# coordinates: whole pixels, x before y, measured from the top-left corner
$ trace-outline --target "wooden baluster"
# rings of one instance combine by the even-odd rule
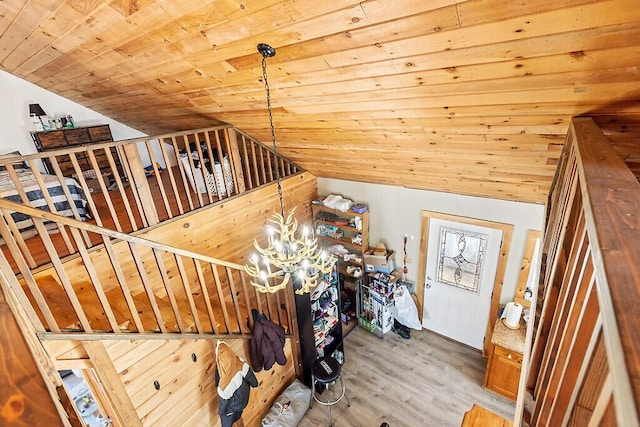
[[[102,237],[104,246],[112,266],[126,302],[137,332],[142,333],[144,332],[144,328],[134,301],[124,273],[109,237],[103,235]]]
[[[197,180],[196,179],[196,170],[194,162],[191,154],[191,150],[189,144],[189,140],[187,135],[183,135],[183,139],[187,153],[188,162],[189,164],[193,180],[193,184],[194,190],[198,199],[199,207],[204,206],[202,195],[200,192]],[[204,175],[203,178],[204,180]]]
[[[184,212],[180,198],[180,194],[178,190],[171,165],[171,161],[168,154],[164,140],[160,139],[158,141],[161,151],[164,162],[166,166],[165,170],[169,178],[174,197],[176,201],[179,214],[182,215]]]
[[[194,209],[194,205],[192,200],[190,188],[187,177],[185,173],[184,166],[181,160],[181,156],[179,150],[175,136],[172,136],[171,139],[179,170],[181,175],[184,193],[187,198],[189,209],[190,212]],[[179,204],[182,206],[182,200],[178,197]]]
[[[120,224],[117,213],[114,206],[109,193],[108,186],[105,182],[100,170],[93,150],[88,150],[87,154],[88,154],[91,165],[93,169],[96,174],[96,178],[99,184],[110,214],[115,226],[116,230],[122,232],[123,230]],[[78,174],[78,176],[83,175],[81,170]],[[82,179],[84,180],[84,176]],[[86,186],[86,180],[85,183]]]
[[[199,317],[197,309],[194,301],[192,292],[182,259],[182,257],[176,254],[173,254],[179,273],[184,289],[191,312],[194,320],[194,324],[198,333],[204,333]]]
[[[120,329],[102,285],[99,276],[94,267],[93,262],[83,243],[83,238],[77,229],[71,227],[71,232],[73,236],[84,264],[84,266],[89,276],[92,285],[108,321],[112,331],[117,334],[121,333]]]
[[[55,319],[32,274],[16,242],[10,234],[10,230],[5,221],[8,214],[4,209],[0,209],[0,232],[24,280],[47,324],[50,330],[55,333],[60,333],[60,330]],[[34,309],[21,288],[14,290],[27,314],[31,320],[37,332],[45,332],[45,329]],[[8,277],[15,278],[17,277],[6,273],[13,271],[4,256],[0,254],[0,259],[1,269]]]
[[[148,227],[149,224],[143,210],[141,199],[137,189],[134,182],[132,178],[129,180],[134,184],[130,186],[133,194],[136,210],[140,215],[142,227]],[[123,145],[119,145],[115,147],[120,159],[126,176],[132,177],[132,173],[126,153]]]
[[[48,254],[60,281],[66,293],[83,330],[87,333],[91,333],[92,329],[77,295],[65,270],[64,265],[59,257],[56,249],[47,232],[42,220],[38,218],[33,218],[34,223],[39,233]]]
[[[41,190],[43,196],[46,202],[50,212],[54,213],[58,213],[58,212],[52,200],[50,195],[41,173],[38,168],[34,159],[30,159],[28,162],[34,177],[37,183]],[[69,253],[71,254],[75,252],[75,249],[71,241],[65,226],[59,224],[58,229],[61,235]],[[73,203],[73,201],[69,201],[69,203]],[[20,185],[21,189],[23,187]],[[16,190],[18,187],[16,185]]]
[[[138,271],[139,276],[142,282],[156,320],[156,322],[160,332],[165,333],[167,332],[153,289],[145,269],[136,243],[132,242],[128,242],[129,247]]]
[[[209,264],[212,272],[217,291],[218,297],[219,302],[221,306],[225,323],[226,333],[231,333],[230,326],[230,320],[228,312],[226,305],[226,300],[221,284],[219,275],[217,271],[217,266],[214,264]]]
[[[205,141],[207,148],[209,164],[211,165],[214,185],[216,192],[217,199],[220,200],[223,198],[222,192],[224,191],[226,195],[226,180],[224,176],[224,164],[222,152],[218,150],[217,152],[220,165],[222,173],[222,189],[218,182],[218,179],[215,160],[213,155],[213,151],[209,134],[209,132],[204,132]]]
[[[112,176],[119,192],[131,226],[133,231],[138,230],[138,226],[133,211],[131,207],[131,203],[125,190],[125,185],[120,175],[110,148],[105,148],[104,150],[112,172]]]
[[[167,270],[161,252],[155,248],[151,248],[156,262],[156,267],[159,273],[171,307],[177,323],[178,330],[182,333],[186,333],[186,327],[182,318],[180,310],[170,281],[167,274]]]
[[[215,334],[219,334],[217,323],[213,310],[209,293],[207,285],[205,280],[203,271],[199,260],[193,259],[194,264],[196,271],[198,280],[202,294],[207,310],[213,333]]]
[[[145,142],[145,146],[147,150],[147,153],[151,162],[151,166],[158,185],[161,196],[162,201],[166,211],[168,218],[173,218],[173,214],[169,203],[161,174],[158,168],[158,165],[153,152],[151,145],[151,141],[147,140]]]
[[[233,278],[233,271],[230,267],[225,267],[225,270],[229,284],[231,292],[231,298],[234,306],[238,328],[239,333],[243,335],[243,321],[240,310],[237,291],[236,292],[235,282]]]

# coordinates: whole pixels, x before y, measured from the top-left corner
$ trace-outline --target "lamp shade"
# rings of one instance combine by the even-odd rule
[[[29,114],[31,115],[35,115],[39,117],[41,116],[45,116],[46,114],[42,108],[39,104],[29,104]]]

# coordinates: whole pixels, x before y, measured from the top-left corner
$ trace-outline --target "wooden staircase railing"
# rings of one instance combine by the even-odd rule
[[[0,232],[17,265],[20,274],[15,275],[6,257],[0,255],[0,270],[28,315],[40,339],[116,339],[165,338],[181,336],[235,337],[249,338],[253,322],[250,310],[255,309],[266,314],[275,322],[283,326],[288,334],[293,334],[292,304],[285,304],[285,292],[271,295],[260,294],[251,286],[242,266],[173,247],[24,205],[0,199]],[[11,214],[17,212],[30,216],[51,262],[48,266],[32,269],[19,245],[12,238],[10,223]],[[74,255],[61,257],[45,226],[50,222],[67,233]]]
[[[216,127],[127,140],[110,142],[49,151],[0,161],[0,166],[4,166],[15,188],[14,195],[2,197],[25,203],[39,194],[39,199],[28,203],[53,212],[61,212],[70,217],[124,233],[134,232],[209,205],[217,203],[275,181],[277,167],[282,178],[303,172],[298,166],[276,154],[273,150],[230,126]],[[28,219],[19,227],[10,216],[6,216],[7,224],[29,267],[34,268],[51,261],[47,259],[38,259],[32,254],[45,253],[44,246],[33,247],[25,241],[35,233]],[[54,239],[60,254],[68,255],[78,253],[73,237],[62,226]],[[104,243],[98,235],[88,236],[85,230],[79,229],[88,248]],[[62,162],[73,165],[73,176],[63,176],[60,166]],[[24,161],[31,169],[21,171],[16,167]],[[58,194],[53,194],[52,185],[56,185]]]
[[[578,117],[572,121],[550,200],[543,250],[544,259],[538,296],[540,310],[536,314],[536,332],[527,383],[534,402],[530,422],[531,426],[598,425],[638,426],[640,417],[640,317],[637,312],[640,305],[640,229],[638,217],[640,210],[640,184],[591,119]]]

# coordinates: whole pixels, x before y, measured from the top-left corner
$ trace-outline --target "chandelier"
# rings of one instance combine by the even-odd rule
[[[298,223],[294,216],[295,208],[287,215],[285,214],[279,166],[275,168],[280,208],[280,213],[274,212],[272,219],[267,220],[274,225],[267,227],[267,246],[263,249],[255,239],[254,246],[257,252],[249,258],[249,263],[245,265],[245,271],[252,277],[251,284],[261,293],[273,293],[285,288],[290,282],[298,295],[308,293],[319,284],[323,277],[333,269],[337,261],[334,256],[319,248],[317,240],[309,228],[304,226],[298,234]],[[266,58],[275,56],[275,49],[267,44],[258,44],[257,48],[262,57],[262,71],[266,94],[268,113],[273,147],[276,157],[278,156],[272,113],[270,97],[270,91],[267,77]]]

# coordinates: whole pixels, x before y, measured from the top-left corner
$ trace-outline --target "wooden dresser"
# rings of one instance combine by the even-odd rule
[[[517,396],[524,349],[526,329],[526,325],[521,320],[521,327],[517,330],[511,330],[504,325],[501,320],[497,320],[495,325],[491,343],[490,350],[484,382],[485,388],[501,395],[515,401]]]
[[[96,144],[113,141],[109,125],[100,125],[35,132],[30,132],[37,150],[43,152],[73,147],[76,146],[90,144]],[[71,176],[75,173],[69,155],[57,156],[57,161],[64,176]],[[93,169],[87,154],[83,152],[75,154],[81,169],[85,171]],[[109,167],[108,158],[104,150],[96,150],[94,153],[99,167],[108,170]],[[121,176],[121,166],[115,148],[111,148],[112,155]],[[48,173],[53,173],[53,170],[48,160],[44,158],[44,163]]]

